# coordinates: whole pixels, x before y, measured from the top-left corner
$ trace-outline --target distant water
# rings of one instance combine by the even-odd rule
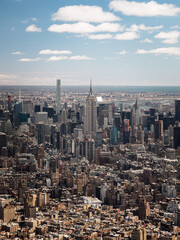
[[[141,93],[146,93],[150,92],[155,93],[176,93],[174,94],[180,93],[180,86],[154,86],[93,86],[93,91],[96,92],[112,92],[110,93],[117,92],[122,92]],[[17,91],[55,91],[56,87],[54,86],[0,86],[0,91],[12,91],[10,92]],[[62,91],[67,92],[88,92],[89,90],[89,86],[62,86]]]

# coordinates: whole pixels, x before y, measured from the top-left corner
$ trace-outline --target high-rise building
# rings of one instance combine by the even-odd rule
[[[7,145],[7,135],[5,133],[1,132],[0,133],[0,150],[4,147],[8,146]]]
[[[95,139],[96,137],[96,132],[97,116],[96,97],[92,94],[92,82],[90,85],[90,91],[86,101],[86,105],[85,118],[85,135],[91,138]]]
[[[8,109],[10,113],[12,110],[12,99],[11,95],[8,95]]]
[[[61,105],[61,80],[59,79],[57,80],[56,89],[56,94],[57,108],[57,113],[59,114],[60,113]]]
[[[145,228],[141,229],[139,224],[138,226],[137,224],[137,227],[132,231],[131,240],[146,240],[147,238],[146,233],[146,229]]]
[[[123,122],[123,144],[129,143],[130,132],[129,123],[129,119],[124,119]]]
[[[148,203],[145,198],[141,198],[143,199],[140,199],[139,203],[139,207],[138,212],[139,219],[143,220],[147,218],[147,217],[150,213],[149,201]]]
[[[175,126],[174,129],[174,148],[176,148],[180,147],[180,126],[178,125],[179,126]]]
[[[163,120],[155,120],[154,125],[154,136],[155,140],[160,139],[158,140],[162,139],[163,135]]]
[[[35,114],[37,112],[41,112],[41,106],[40,105],[36,105],[35,104],[34,109]]]
[[[25,113],[29,114],[31,117],[33,114],[33,103],[31,101],[25,100],[27,101],[23,101],[23,107],[22,111]]]
[[[18,101],[14,106],[14,125],[17,127],[19,127],[20,121],[19,115],[21,111],[22,112],[23,105],[22,101]]]
[[[116,126],[112,126],[110,133],[110,143],[113,145],[117,144],[117,127]]]
[[[45,124],[43,122],[39,122],[37,125],[37,134],[38,144],[44,143],[45,141]]]
[[[48,120],[48,113],[46,112],[37,112],[35,116],[35,121],[36,123],[40,122],[44,122],[46,124]]]
[[[134,106],[135,112],[135,126],[138,126],[139,122],[140,112],[139,106],[139,102],[137,98],[136,101],[136,102]]]
[[[175,121],[180,121],[180,100],[175,100]]]

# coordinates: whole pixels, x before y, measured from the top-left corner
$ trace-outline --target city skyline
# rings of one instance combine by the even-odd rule
[[[140,86],[180,86],[179,81],[180,70],[178,67],[180,59],[180,48],[179,44],[180,34],[180,25],[178,25],[180,14],[180,3],[176,0],[171,4],[167,1],[123,0],[93,1],[72,0],[62,1],[54,0],[53,3],[48,0],[1,0],[0,5],[1,50],[0,65],[0,85],[55,85],[56,79],[62,79],[62,85],[88,85],[90,77],[93,79],[93,85]]]

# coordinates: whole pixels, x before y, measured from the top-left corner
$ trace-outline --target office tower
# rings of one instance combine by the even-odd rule
[[[47,112],[48,114],[48,118],[53,118],[55,114],[55,111],[53,107],[51,106],[46,106],[48,107],[43,107],[43,112]]]
[[[96,100],[95,96],[92,93],[92,82],[90,85],[90,91],[86,101],[86,105],[85,122],[85,135],[90,137],[91,138],[95,139],[96,135],[96,130],[97,114]]]
[[[98,118],[99,126],[102,128],[104,124],[104,119],[107,118],[108,118],[108,123],[112,124],[113,114],[113,103],[100,103],[98,107],[98,111],[97,112],[98,114]]]
[[[57,114],[61,113],[60,112],[61,106],[61,80],[58,79],[57,81],[56,88],[56,95],[57,109]]]
[[[169,130],[165,130],[164,135],[164,145],[169,145],[170,141],[170,134]]]
[[[10,113],[12,110],[12,99],[11,95],[8,95],[8,109]]]
[[[8,223],[15,218],[15,207],[9,203],[9,204],[4,205],[6,206],[0,206],[0,219],[2,219],[3,223]]]
[[[83,139],[83,129],[79,128],[74,128],[73,131],[74,138],[77,138],[81,140]]]
[[[67,110],[63,109],[62,112],[62,120],[61,118],[62,123],[65,123],[66,125],[67,119]]]
[[[51,125],[51,143],[54,148],[55,146],[55,137],[56,129],[56,125]]]
[[[117,143],[117,127],[116,126],[112,126],[111,130],[110,131],[110,142],[112,145],[116,145]]]
[[[7,135],[5,133],[1,132],[0,133],[0,150],[4,147],[8,146],[7,145]]]
[[[163,120],[155,120],[154,127],[154,136],[155,140],[160,139],[158,140],[162,139],[163,135]]]
[[[143,240],[143,236],[142,231],[139,225],[136,227],[137,228],[132,231],[131,239],[134,240]]]
[[[123,144],[129,143],[130,132],[129,125],[129,119],[124,119],[123,122]]]
[[[137,133],[137,138],[139,141],[139,143],[144,145],[144,131],[141,126],[140,126]]]
[[[21,110],[25,113],[29,114],[31,117],[33,114],[33,103],[30,101],[23,101],[23,110]]]
[[[131,240],[147,240],[146,231],[145,227],[144,229],[143,227],[142,230],[138,224],[137,227],[132,231]]]
[[[59,151],[60,149],[60,131],[57,131],[56,134],[56,147]]]
[[[10,119],[7,120],[6,129],[7,133],[11,133],[12,131],[12,124],[10,120]]]
[[[26,112],[22,112],[20,113],[19,114],[19,121],[20,125],[22,123],[28,123],[29,114],[25,113]]]
[[[154,108],[150,108],[149,111],[151,117],[154,117],[155,115],[155,109]]]
[[[116,113],[114,116],[114,124],[117,128],[118,131],[120,131],[121,127],[121,118],[120,114]]]
[[[18,101],[14,106],[14,125],[17,127],[19,127],[20,121],[20,117],[19,119],[20,112],[22,112],[23,105],[22,101]]]
[[[176,212],[174,218],[174,222],[176,226],[180,226],[180,210],[176,210],[178,211]]]
[[[37,112],[41,112],[41,106],[40,105],[36,105],[35,104],[34,109],[35,114]]]
[[[95,143],[94,139],[89,139],[85,141],[85,155],[86,159],[88,159],[90,163],[93,163],[95,158],[94,159],[95,155]]]
[[[39,122],[37,125],[37,134],[38,144],[44,143],[45,141],[45,124],[43,122]]]
[[[180,126],[175,126],[174,129],[174,148],[176,148],[180,147]]]
[[[135,125],[136,127],[139,123],[140,112],[138,99],[136,99],[136,102],[134,106],[135,112]]]
[[[102,145],[102,129],[98,129],[97,131],[96,140],[96,145],[97,147],[101,147]]]
[[[175,100],[175,121],[180,121],[180,100]]]
[[[48,119],[48,113],[46,112],[37,112],[35,116],[35,121],[36,123],[41,122],[47,123]]]
[[[150,213],[150,209],[149,204],[146,200],[145,198],[141,199],[140,198],[138,212],[139,219],[143,220],[146,219],[147,219],[147,217]]]

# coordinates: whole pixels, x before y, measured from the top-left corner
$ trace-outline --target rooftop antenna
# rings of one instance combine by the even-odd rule
[[[92,78],[90,78],[90,95],[92,95]]]

